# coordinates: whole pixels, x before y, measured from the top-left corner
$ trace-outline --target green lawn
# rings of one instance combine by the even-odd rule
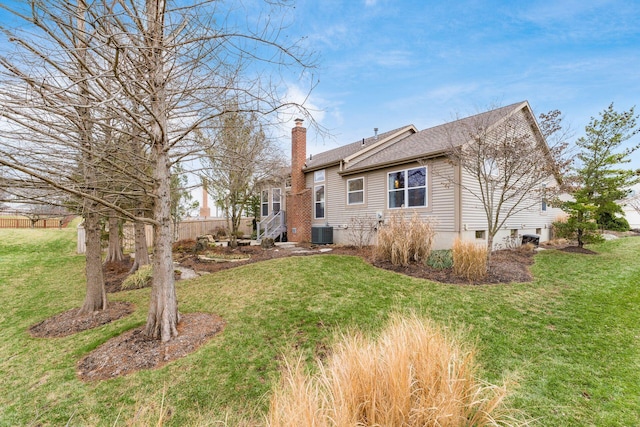
[[[428,316],[445,326],[464,331],[466,338],[476,343],[481,378],[494,383],[516,381],[509,403],[541,426],[640,426],[640,238],[622,239],[591,247],[601,255],[593,256],[546,251],[537,255],[533,270],[536,281],[525,284],[466,286],[436,284],[373,268],[355,257],[328,255],[279,259],[232,269],[177,284],[181,312],[214,312],[228,321],[225,331],[194,353],[162,368],[99,383],[83,383],[76,378],[76,362],[84,355],[116,334],[144,323],[148,301],[149,288],[110,295],[111,300],[128,300],[138,307],[133,315],[97,329],[58,339],[31,339],[26,329],[42,319],[80,305],[84,297],[83,258],[75,254],[75,228],[61,230],[0,230],[0,425],[144,425],[157,420],[161,413],[171,412],[165,425],[237,425],[243,420],[261,421],[268,405],[271,386],[278,378],[282,356],[304,351],[309,361],[326,350],[338,332],[354,328],[377,331],[392,311],[414,311]]]

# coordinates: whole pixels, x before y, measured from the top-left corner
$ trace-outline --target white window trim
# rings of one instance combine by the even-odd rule
[[[314,172],[314,182],[324,182],[325,180],[326,172],[325,174],[325,169],[323,169]]]
[[[393,188],[387,188],[387,199],[386,204],[388,209],[416,208],[425,208],[429,207],[429,185],[428,166],[418,166],[399,170],[392,171],[387,173],[387,178],[386,182],[387,187],[389,187],[389,176],[400,172],[404,173],[405,177],[405,189],[404,187],[405,204],[399,207],[391,207],[389,201],[389,195],[391,191],[399,191]],[[411,189],[418,189],[423,187],[425,190],[425,204],[420,206],[407,206],[406,202],[408,199],[408,191]],[[419,169],[422,168],[425,170],[425,186],[409,187],[408,184],[408,170]]]
[[[321,184],[314,186],[313,200],[314,198],[313,206],[313,213],[314,219],[325,219],[326,217],[326,185],[324,184]],[[320,201],[317,201],[316,198],[317,189],[321,187],[323,187],[324,200]],[[316,216],[317,211],[316,206],[316,205],[320,203],[324,204],[323,205],[323,216],[321,217]]]
[[[275,212],[275,210],[274,206],[276,202],[275,196],[275,192],[278,191],[278,199],[277,203],[279,206],[278,210],[279,212],[282,208],[281,199],[282,201],[282,193],[281,189],[276,187],[277,188],[272,188],[271,195],[271,212]]]
[[[262,190],[261,193],[261,202],[260,207],[261,205],[260,212],[262,217],[268,216],[269,212],[269,191],[267,190]],[[265,216],[264,210],[264,206],[268,207],[267,208],[267,212]],[[266,193],[266,201],[264,197]]]
[[[346,185],[346,197],[347,205],[352,206],[357,205],[361,205],[365,204],[365,196],[366,198],[365,189],[365,178],[364,176],[362,177],[348,179]],[[351,181],[355,181],[357,180],[362,180],[362,190],[350,191],[349,188],[349,184]],[[349,199],[349,195],[353,193],[360,193],[358,192],[362,192],[362,202],[350,203]]]

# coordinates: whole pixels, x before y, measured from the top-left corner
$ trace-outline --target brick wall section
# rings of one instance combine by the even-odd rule
[[[286,195],[287,211],[287,240],[293,242],[311,242],[311,228],[312,222],[311,218],[312,206],[312,189],[305,189],[301,192],[296,194],[290,193]]]
[[[292,130],[291,179],[291,192],[286,196],[287,216],[287,237],[289,241],[296,242],[310,242],[311,236],[312,190],[306,188],[305,176],[303,169],[306,159],[306,128],[302,127],[302,119],[295,119],[295,126]]]

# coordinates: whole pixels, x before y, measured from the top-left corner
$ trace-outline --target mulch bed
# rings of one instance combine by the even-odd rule
[[[107,309],[83,315],[77,315],[81,308],[75,308],[51,317],[31,326],[28,331],[33,337],[44,338],[51,338],[62,337],[70,335],[106,324],[124,317],[132,313],[135,309],[134,304],[128,302],[117,301],[108,303]]]
[[[527,282],[533,279],[528,267],[533,264],[535,252],[531,251],[507,250],[501,250],[493,253],[491,257],[491,268],[489,273],[484,279],[473,284],[509,283],[514,282]],[[439,269],[433,268],[427,265],[415,263],[405,267],[392,265],[389,261],[378,260],[370,257],[369,262],[374,266],[404,274],[409,276],[436,281],[443,283],[458,284],[470,284],[467,280],[454,274],[452,268]]]
[[[143,369],[156,369],[171,361],[181,358],[193,352],[203,344],[223,330],[225,323],[219,316],[207,313],[190,313],[182,315],[178,327],[179,336],[166,343],[148,338],[143,333],[144,326],[126,332],[109,340],[94,350],[78,362],[77,367],[78,376],[85,381],[102,380],[124,375]]]
[[[558,249],[565,252],[573,253],[577,253],[589,255],[598,255],[598,253],[586,248],[577,246],[566,246]]]
[[[121,284],[128,275],[130,270],[133,265],[133,259],[127,255],[124,260],[119,262],[108,262],[103,266],[103,270],[106,292],[108,293],[112,293],[121,291]]]
[[[212,273],[244,265],[267,260],[285,257],[294,256],[317,255],[318,253],[309,245],[298,245],[298,249],[306,252],[297,252],[277,247],[265,249],[259,246],[240,246],[236,248],[224,247],[214,247],[209,249],[207,253],[211,255],[217,254],[228,257],[236,255],[248,256],[247,259],[230,262],[213,262],[200,259],[197,254],[190,252],[174,253],[174,259],[182,266],[192,269],[198,273]],[[350,250],[345,250],[350,254],[356,255],[358,250]],[[340,253],[337,249],[328,253]],[[342,249],[343,253],[346,251]]]

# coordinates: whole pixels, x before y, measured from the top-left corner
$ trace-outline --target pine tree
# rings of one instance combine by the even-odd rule
[[[632,108],[620,113],[615,111],[613,103],[601,113],[599,118],[592,118],[585,129],[585,135],[575,142],[580,151],[577,156],[578,165],[574,170],[574,182],[573,201],[565,203],[563,208],[570,216],[568,226],[577,235],[579,247],[598,238],[589,237],[597,231],[597,227],[628,230],[629,226],[623,216],[623,209],[615,202],[624,198],[632,185],[640,181],[635,170],[624,169],[623,165],[630,162],[629,156],[640,147],[640,143],[626,146],[624,144],[638,133],[636,125],[637,116]]]

